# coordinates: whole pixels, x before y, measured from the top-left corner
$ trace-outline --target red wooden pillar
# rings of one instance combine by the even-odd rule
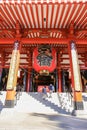
[[[58,57],[58,92],[62,92],[62,88],[61,81],[61,71],[60,60],[60,56],[61,54],[59,52]]]
[[[32,67],[32,51],[31,49],[28,53],[29,60],[28,58],[29,65],[28,72],[27,82],[26,91],[29,92],[30,91],[30,87],[32,87],[31,84],[31,79]]]
[[[30,80],[31,74],[30,76],[30,71],[28,71],[27,81],[26,92],[29,92],[30,90]]]
[[[62,88],[61,81],[61,69],[59,67],[58,74],[58,83],[59,89],[58,87],[58,92],[62,92]]]
[[[68,47],[69,49],[70,63],[71,70],[72,80],[72,86],[74,90],[73,94],[74,96],[74,109],[77,110],[83,110],[82,94],[82,87],[81,78],[79,66],[78,62],[78,58],[75,42],[73,41],[71,41]]]
[[[1,60],[2,70],[4,68],[5,62],[5,53],[3,51],[1,54]]]
[[[85,65],[87,68],[87,51],[85,51]]]

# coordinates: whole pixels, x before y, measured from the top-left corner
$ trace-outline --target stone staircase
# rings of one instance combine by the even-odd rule
[[[61,109],[63,109],[70,113],[72,113],[74,107],[73,104],[73,98],[71,94],[69,93],[60,93],[59,95],[58,93],[58,98],[61,105]]]
[[[3,95],[0,95],[0,108],[1,114],[6,114],[10,112],[10,114],[14,113],[15,112],[30,113],[35,113],[50,114],[71,114],[73,109],[73,104],[72,106],[71,98],[70,94],[63,93],[57,94],[59,93],[54,93],[52,94],[52,98],[49,98],[49,94],[48,92],[48,97],[44,100],[43,101],[42,94],[43,93],[35,93],[31,92],[27,93],[26,92],[22,92],[22,95],[21,95],[19,100],[17,100],[17,103],[14,108],[5,108],[4,104],[6,95],[6,92],[2,92]]]
[[[19,99],[18,101],[17,99],[17,103],[14,108],[6,108],[4,105],[6,94],[6,92],[2,92],[2,95],[0,95],[0,113],[3,115],[7,115],[5,116],[9,115],[9,113],[13,115],[15,113],[31,113],[48,114],[66,114],[71,115],[72,112],[74,107],[73,106],[72,95],[71,97],[70,93],[54,93],[52,94],[52,98],[49,98],[49,94],[48,92],[48,97],[44,100],[43,101],[42,94],[43,93],[35,93],[31,92],[27,93],[28,92],[22,92],[22,94]],[[86,112],[87,114],[87,93],[83,93],[82,96],[83,96],[83,100],[84,108],[83,114],[84,116]]]
[[[83,101],[84,106],[84,110],[87,111],[87,93],[82,93]]]
[[[22,97],[21,95],[19,102],[18,100],[16,107],[15,105],[15,110],[18,112],[22,112],[33,113],[31,112],[38,113],[44,113],[48,114],[46,113],[51,114],[49,113],[53,114],[51,113],[56,114],[58,113],[57,107],[59,106],[55,104],[54,103],[54,106],[52,102],[48,100],[48,98],[45,99],[47,100],[43,100],[42,98],[42,94],[40,93],[22,93]]]

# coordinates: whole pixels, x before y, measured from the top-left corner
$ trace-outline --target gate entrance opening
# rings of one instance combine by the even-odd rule
[[[39,73],[35,73],[33,79],[33,86],[32,84],[33,87],[32,88],[34,92],[41,92],[44,85],[45,86],[48,88],[49,85],[52,84],[54,85],[55,89],[56,92],[56,81],[55,83],[56,79],[55,71],[52,73],[47,74],[49,73],[42,73],[44,74]]]

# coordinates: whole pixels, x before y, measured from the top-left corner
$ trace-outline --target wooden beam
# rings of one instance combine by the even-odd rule
[[[21,27],[21,31],[24,32],[39,32],[43,31],[41,32],[45,31],[48,32],[46,31],[51,32],[68,32],[69,30],[69,28],[24,28],[22,29]],[[0,28],[0,33],[2,31],[6,31],[15,32],[16,30],[17,29],[11,28],[7,28],[9,29],[4,28]],[[73,30],[76,32],[82,32],[87,33],[87,29],[77,29],[77,28]],[[30,19],[29,18],[29,20],[30,20]]]
[[[72,40],[76,42],[76,44],[80,44],[83,45],[87,44],[87,40],[85,39],[86,40],[82,39],[78,39],[72,38],[74,39],[68,38],[16,38],[18,39],[14,38],[1,38],[0,40],[0,44],[13,44],[14,42],[14,41],[18,40],[23,44],[34,44],[32,43],[41,44],[67,44]]]

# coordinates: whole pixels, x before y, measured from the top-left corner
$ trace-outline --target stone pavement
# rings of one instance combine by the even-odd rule
[[[28,113],[15,113],[11,115],[10,116],[10,112],[9,115],[0,115],[0,130],[87,130],[87,119],[83,119],[77,118],[73,116],[62,115],[58,114],[54,115],[48,114],[30,113],[32,114]]]
[[[18,101],[17,105],[13,108],[6,108],[4,107],[5,93],[2,94],[0,98],[1,99],[0,104],[1,108],[0,106],[0,130],[87,130],[87,114],[86,116],[84,111],[84,116],[82,115],[80,115],[78,119],[76,116],[72,116],[68,113],[67,113],[63,110],[60,111],[61,107],[58,107],[57,105],[58,101],[57,97],[53,97],[53,99],[49,99],[45,101],[44,102],[40,96],[36,94],[35,95],[26,93],[22,94],[22,95]],[[44,111],[42,110],[43,108],[44,110]],[[55,111],[56,110],[58,111]]]

